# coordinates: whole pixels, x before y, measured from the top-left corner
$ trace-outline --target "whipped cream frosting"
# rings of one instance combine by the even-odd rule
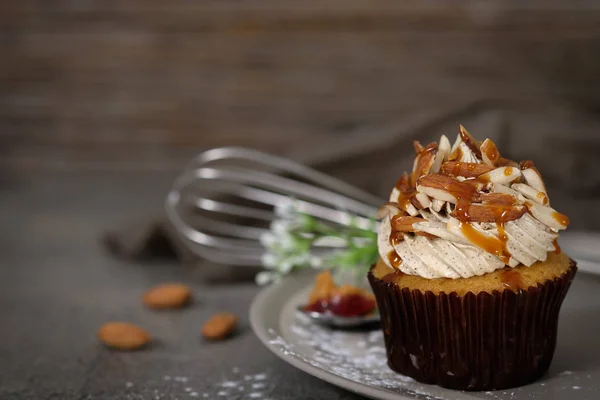
[[[501,157],[494,143],[488,139],[483,142],[475,141],[461,125],[455,144],[451,146],[447,136],[441,136],[439,143],[432,143],[424,147],[415,141],[416,157],[411,175],[404,173],[391,193],[389,201],[379,211],[378,247],[381,258],[392,269],[426,278],[466,278],[491,272],[506,266],[531,265],[538,261],[545,261],[549,251],[561,251],[557,245],[558,233],[569,225],[569,219],[552,208],[541,176],[531,161],[515,162]]]

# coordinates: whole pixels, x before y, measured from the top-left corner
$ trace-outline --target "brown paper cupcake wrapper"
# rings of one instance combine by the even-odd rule
[[[558,319],[560,308],[577,269],[573,260],[571,268],[562,276],[534,287],[516,292],[509,290],[480,293],[476,295],[470,292],[465,295],[425,292],[417,290],[402,289],[395,284],[382,281],[369,273],[369,280],[376,297],[381,317],[389,365],[393,370],[422,382],[435,384],[449,388],[465,390],[486,390],[510,388],[530,383],[544,374],[550,365],[556,345]]]

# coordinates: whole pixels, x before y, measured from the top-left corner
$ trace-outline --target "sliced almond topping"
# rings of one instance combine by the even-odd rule
[[[422,218],[410,216],[396,216],[392,218],[391,223],[393,230],[403,232],[414,232],[413,224],[419,222],[426,222],[426,220]]]
[[[445,201],[437,199],[434,199],[432,202],[431,209],[436,212],[440,212],[442,208],[446,203]]]
[[[568,218],[563,214],[559,213],[551,207],[543,206],[532,202],[528,200],[526,200],[525,204],[534,218],[556,231],[566,229],[570,222]]]
[[[511,195],[518,199],[520,194],[516,191],[505,185],[499,184],[492,184],[492,190],[494,193],[498,193],[507,194]]]
[[[446,213],[449,215],[454,209],[455,207],[456,206],[451,203],[446,203],[445,205]]]
[[[448,138],[444,135],[443,134],[440,138],[438,149],[438,153],[442,155],[442,162],[447,161],[450,154],[452,150],[452,147],[450,143]],[[436,172],[438,171],[433,171]]]
[[[431,173],[438,173],[444,160],[444,153],[440,151],[439,147],[434,156],[434,158],[429,171]]]
[[[482,156],[482,160],[485,164],[493,166],[497,166],[497,164],[500,158],[500,154],[494,142],[490,139],[486,139],[481,145],[480,148]]]
[[[531,160],[524,160],[518,163],[520,169],[523,170],[533,168],[535,168],[535,163]]]
[[[549,204],[549,200],[546,194],[535,189],[528,185],[520,183],[516,183],[511,186],[511,188],[519,192],[525,197],[541,205],[545,206]]]
[[[399,213],[403,213],[399,204],[395,202],[387,202],[379,208],[376,215],[376,219],[380,220],[384,218],[385,217],[387,217],[399,214]]]
[[[417,186],[417,189],[421,192],[426,194],[430,197],[434,199],[433,202],[434,210],[439,211],[445,202],[450,202],[456,204],[458,200],[453,194],[451,194],[443,189],[435,188],[433,187]],[[439,209],[435,208],[439,205]]]
[[[515,167],[507,166],[505,167],[500,167],[493,170],[480,176],[480,179],[499,184],[507,184],[514,181],[521,176],[521,171]]]
[[[406,210],[405,210],[410,216],[414,216],[419,215],[419,212],[417,208],[413,206],[409,201],[406,206]]]
[[[460,145],[462,142],[461,136],[459,132],[457,135],[456,139],[451,148],[451,153],[455,151]]]
[[[411,190],[410,186],[408,173],[405,171],[401,176],[397,182],[395,187],[401,192],[407,192]]]
[[[509,166],[512,167],[521,169],[520,168],[519,163],[516,162],[512,160],[501,157],[498,159],[496,166],[501,167]]]
[[[457,207],[451,215],[463,222],[484,222],[493,223],[506,222],[518,219],[527,212],[527,208],[522,206],[502,206],[487,204],[471,204],[464,207]]]
[[[429,208],[431,205],[431,200],[426,194],[422,193],[417,193],[415,197],[417,199],[421,206],[420,208],[422,209]]]
[[[438,148],[436,143],[432,142],[425,147],[417,156],[414,167],[413,172],[411,176],[410,182],[410,186],[414,188],[416,180],[420,177],[429,173],[434,163],[436,157],[437,149]]]
[[[413,233],[417,236],[422,236],[427,238],[428,239],[437,239],[438,237],[429,233],[421,231],[416,231]]]
[[[459,132],[461,139],[469,148],[475,155],[480,161],[482,158],[482,154],[480,150],[481,142],[474,139],[462,125],[459,125]]]
[[[415,152],[418,156],[424,149],[424,148],[420,143],[419,141],[415,140],[414,139],[413,144],[415,151]]]
[[[459,146],[452,150],[452,151],[448,157],[448,161],[457,161],[461,159],[463,154],[462,155],[462,150],[460,146]]]
[[[547,194],[547,191],[545,185],[539,172],[535,167],[530,167],[532,168],[523,169],[521,172],[527,184],[538,191]]]
[[[517,201],[516,197],[510,194],[504,193],[486,193],[480,194],[479,199],[483,204],[508,205],[515,205]]]
[[[455,176],[460,176],[468,178],[477,177],[491,171],[495,168],[493,166],[481,164],[450,161],[443,164],[441,168],[441,173],[446,175]]]
[[[417,187],[418,191],[426,194],[435,199],[451,202],[455,204],[459,199],[472,200],[476,195],[476,190],[473,186],[444,175],[438,174],[431,174],[421,177],[417,182]]]
[[[424,209],[425,208],[416,197],[417,196],[412,196],[410,199],[410,203],[418,210]]]
[[[490,184],[484,180],[480,180],[479,178],[470,178],[468,179],[464,179],[460,182],[462,182],[471,186],[474,187],[477,192],[482,190]]]

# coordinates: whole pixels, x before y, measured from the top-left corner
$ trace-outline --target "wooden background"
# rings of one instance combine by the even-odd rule
[[[334,147],[352,132],[363,127],[402,120],[425,110],[443,110],[472,100],[505,99],[542,110],[548,106],[588,113],[587,121],[594,121],[600,98],[600,9],[596,2],[496,1],[347,1],[215,0],[167,2],[161,0],[103,1],[49,1],[2,1],[0,17],[2,55],[0,62],[0,159],[5,166],[23,169],[126,168],[149,170],[178,169],[188,157],[203,148],[224,145],[248,145],[284,154],[307,152],[325,142]]]

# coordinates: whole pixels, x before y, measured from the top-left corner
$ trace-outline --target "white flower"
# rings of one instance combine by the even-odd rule
[[[261,258],[262,265],[268,268],[274,268],[278,266],[278,259],[274,254],[270,253],[267,252],[262,255]]]
[[[278,279],[278,275],[272,272],[266,271],[262,271],[257,274],[255,278],[256,283],[261,286],[265,285],[273,281],[279,280]]]
[[[306,252],[302,252],[304,253],[296,254],[291,258],[291,262],[295,265],[302,266],[310,265],[310,253]]]
[[[293,200],[287,200],[277,204],[274,210],[276,216],[283,219],[290,220],[295,219],[298,214],[298,211],[295,204]]]
[[[292,227],[290,222],[286,220],[282,220],[278,219],[272,222],[270,228],[271,232],[276,236],[281,235],[288,234]]]
[[[323,259],[320,257],[312,255],[310,258],[310,266],[313,268],[318,269],[322,267],[323,265]]]
[[[261,285],[279,280],[283,276],[297,269],[310,268],[320,269],[343,266],[355,261],[360,256],[353,253],[362,251],[360,244],[364,244],[368,250],[375,242],[369,239],[348,237],[348,233],[354,232],[354,225],[346,232],[339,231],[336,227],[331,227],[315,218],[299,211],[298,204],[293,199],[278,203],[274,209],[275,219],[271,224],[269,230],[260,235],[260,242],[265,249],[265,253],[261,258],[262,264],[267,270],[260,273],[256,276],[257,283]],[[320,244],[335,247],[340,251],[339,255],[332,253],[325,254],[321,252],[313,254],[314,248]],[[351,248],[346,247],[352,242]],[[353,218],[349,214],[348,219]],[[347,254],[343,252],[351,252]]]
[[[296,249],[297,247],[296,239],[291,235],[289,233],[285,233],[278,238],[279,239],[277,243],[282,251],[292,251]]]
[[[269,249],[273,247],[277,241],[276,237],[272,232],[268,231],[260,235],[260,242],[262,246]]]
[[[295,264],[294,263],[292,259],[283,259],[276,267],[277,271],[281,273],[282,274],[286,274],[290,272],[293,268]]]

